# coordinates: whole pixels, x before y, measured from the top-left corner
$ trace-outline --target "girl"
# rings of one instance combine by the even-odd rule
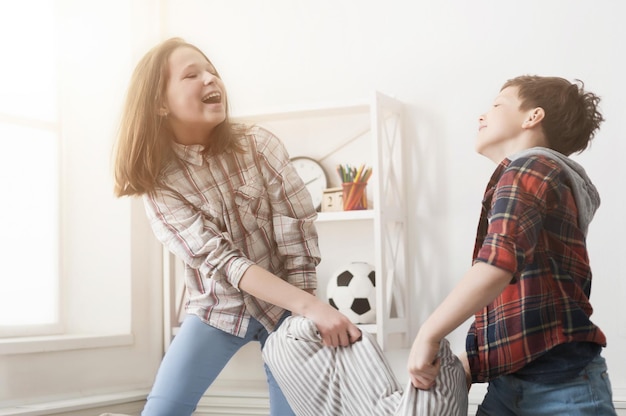
[[[236,351],[251,340],[259,341],[262,348],[269,333],[277,328],[289,312],[309,317],[315,324],[326,346],[347,346],[360,338],[360,330],[336,310],[313,295],[316,285],[315,267],[320,259],[314,222],[316,215],[310,196],[290,162],[283,144],[269,132],[259,127],[248,128],[230,123],[224,84],[210,60],[196,47],[175,37],[157,45],[138,63],[131,80],[115,153],[115,193],[118,197],[142,195],[146,211],[156,237],[184,263],[188,314],[163,360],[143,413],[147,415],[191,415],[201,397]],[[272,415],[289,415],[293,413],[266,365]]]

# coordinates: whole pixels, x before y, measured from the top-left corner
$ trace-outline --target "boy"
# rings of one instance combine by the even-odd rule
[[[479,128],[476,146],[478,152],[498,164],[486,189],[477,234],[473,265],[454,289],[422,326],[413,344],[408,364],[411,381],[416,388],[430,389],[441,367],[436,357],[441,340],[474,313],[475,317],[466,340],[467,357],[462,357],[471,382],[489,382],[489,389],[476,415],[615,415],[605,361],[599,353],[606,344],[605,334],[590,320],[592,309],[589,300],[592,277],[586,247],[587,228],[600,202],[598,193],[581,166],[566,156],[586,149],[603,119],[598,109],[599,97],[584,90],[584,86],[556,77],[522,76],[506,81],[489,112],[479,117]]]

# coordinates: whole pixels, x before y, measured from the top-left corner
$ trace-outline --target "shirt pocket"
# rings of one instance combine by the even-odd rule
[[[271,212],[267,198],[267,191],[263,184],[259,181],[253,181],[239,187],[235,192],[235,201],[240,217],[245,228],[250,232],[257,230],[259,228],[263,228],[270,222],[271,216]]]
[[[192,206],[202,215],[205,222],[205,227],[207,227],[207,222],[211,224],[217,230],[221,232],[226,231],[225,225],[223,219],[223,210],[220,204],[213,203],[203,200],[198,202],[197,206]]]

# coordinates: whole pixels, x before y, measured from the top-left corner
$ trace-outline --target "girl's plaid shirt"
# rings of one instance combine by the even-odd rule
[[[282,142],[264,128],[253,127],[242,139],[245,152],[226,152],[220,155],[208,156],[202,154],[203,147],[199,145],[189,146],[173,144],[178,158],[164,169],[160,188],[144,197],[145,208],[156,238],[185,263],[185,282],[187,294],[187,311],[198,316],[207,323],[226,332],[243,337],[246,333],[250,314],[271,332],[284,312],[281,308],[259,300],[238,289],[239,280],[250,265],[257,264],[301,289],[315,289],[317,284],[315,267],[320,261],[317,233],[314,224],[317,215],[305,186],[290,162],[288,154]]]

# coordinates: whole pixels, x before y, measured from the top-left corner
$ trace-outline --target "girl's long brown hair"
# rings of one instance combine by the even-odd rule
[[[117,197],[139,195],[151,192],[158,185],[160,172],[166,163],[174,157],[171,145],[173,139],[166,116],[159,115],[159,109],[164,100],[165,91],[169,77],[168,60],[173,51],[180,47],[188,47],[197,50],[210,62],[206,55],[196,47],[179,38],[171,38],[152,48],[138,63],[133,73],[128,90],[113,156],[114,162],[114,192]],[[205,153],[216,154],[228,150],[241,151],[241,147],[236,140],[244,132],[244,126],[234,125],[229,121],[227,97],[223,97],[226,108],[226,119],[214,129],[205,146]]]

